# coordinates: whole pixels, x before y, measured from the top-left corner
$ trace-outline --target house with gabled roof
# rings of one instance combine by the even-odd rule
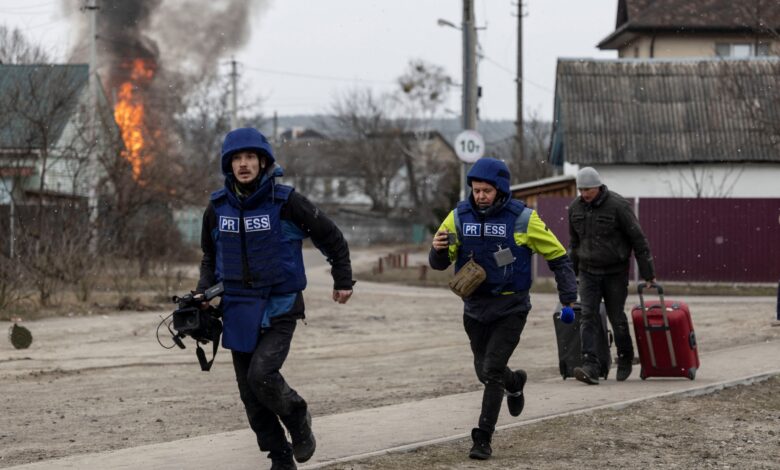
[[[555,99],[554,127],[550,149],[550,160],[561,168],[564,163],[595,167],[616,192],[632,197],[780,197],[780,89],[780,58],[735,60],[598,60],[562,59],[558,62]]]
[[[615,30],[597,44],[600,50],[617,50],[619,58],[732,57],[739,58],[780,55],[780,38],[777,33],[780,29],[780,0],[618,0]]]
[[[0,64],[0,217],[3,221],[0,226],[13,227],[12,218],[22,213],[26,206],[59,204],[69,207],[94,208],[100,195],[111,191],[105,181],[105,171],[98,161],[113,151],[116,155],[119,132],[110,106],[99,85],[96,100],[90,94],[88,65],[83,64],[51,64],[17,65]],[[0,238],[6,241],[0,249],[8,251],[7,242],[13,238],[6,230],[1,230]]]
[[[111,143],[115,143],[119,134],[111,109],[101,88],[98,98],[97,113],[93,115],[90,109],[91,103],[88,66],[84,64],[60,64],[10,65],[0,64],[0,174],[0,204],[7,204],[13,195],[18,200],[72,198],[87,198],[94,194],[102,176],[97,158]],[[94,116],[95,122],[89,123]]]

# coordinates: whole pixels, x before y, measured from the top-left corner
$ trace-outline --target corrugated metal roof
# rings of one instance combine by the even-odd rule
[[[54,144],[71,116],[79,98],[81,91],[88,85],[88,66],[83,64],[52,65],[48,64],[34,65],[0,65],[0,148],[15,149],[36,149],[42,147],[44,136],[50,145]]]
[[[586,165],[601,164],[626,164],[712,162],[780,162],[780,59],[769,58],[744,60],[559,60],[557,69],[555,126],[553,140],[562,143],[565,161]],[[561,156],[551,155],[552,161],[559,161]]]

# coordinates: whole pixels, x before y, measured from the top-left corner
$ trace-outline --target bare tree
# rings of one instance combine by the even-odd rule
[[[403,157],[408,183],[408,190],[414,209],[419,210],[425,208],[425,203],[432,203],[426,195],[430,193],[429,186],[437,176],[453,174],[452,170],[439,156],[426,151],[428,146],[426,142],[430,135],[432,119],[437,117],[447,99],[452,81],[442,67],[419,59],[410,61],[405,72],[397,79],[400,89],[395,96],[401,114],[398,118],[401,129],[415,138],[404,138],[397,141]],[[453,167],[457,165],[457,161],[451,161]]]
[[[490,143],[488,152],[506,161],[516,182],[528,182],[551,176],[554,170],[547,159],[552,129],[551,123],[540,118],[535,111],[524,124],[524,160],[519,162],[513,157],[516,153],[517,139],[513,135],[498,142]]]
[[[49,62],[49,56],[43,48],[30,42],[17,27],[11,30],[4,25],[0,25],[0,64],[40,64]]]
[[[357,89],[336,98],[331,107],[335,129],[329,129],[332,134],[340,136],[336,142],[337,149],[347,157],[349,164],[356,167],[363,180],[363,190],[372,201],[372,210],[387,212],[392,206],[390,199],[391,180],[403,162],[403,157],[392,144],[398,132],[388,114],[391,104],[389,96],[377,96],[369,89]]]

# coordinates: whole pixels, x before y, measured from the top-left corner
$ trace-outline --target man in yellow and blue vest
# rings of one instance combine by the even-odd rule
[[[481,413],[477,427],[472,430],[473,445],[469,454],[470,458],[485,460],[492,454],[491,441],[504,395],[511,415],[519,416],[524,406],[523,388],[527,380],[527,373],[521,369],[513,371],[506,366],[518,343],[531,307],[529,292],[532,283],[531,254],[538,253],[544,257],[554,274],[561,304],[569,307],[577,298],[577,286],[572,264],[564,248],[534,210],[511,198],[509,170],[504,162],[491,158],[482,158],[476,162],[468,173],[467,181],[472,190],[468,200],[459,202],[444,220],[433,239],[428,261],[433,269],[444,270],[454,261],[457,273],[471,258],[485,270],[486,277],[473,293],[464,298],[464,328],[469,338],[477,377],[484,385]]]
[[[302,255],[302,239],[310,237],[313,243],[329,260],[334,283],[332,299],[342,305],[352,296],[353,281],[348,245],[338,227],[316,207],[291,187],[277,183],[275,179],[282,176],[282,169],[275,161],[271,146],[265,137],[255,128],[240,128],[229,132],[224,139],[221,156],[221,166],[225,179],[225,186],[212,194],[203,218],[201,245],[203,253],[197,292],[201,293],[218,282],[223,282],[224,292],[220,307],[223,313],[222,346],[231,350],[241,400],[244,404],[251,429],[255,432],[260,450],[268,452],[274,470],[296,469],[296,462],[309,461],[317,445],[311,429],[311,416],[306,402],[285,380],[280,371],[289,351],[297,320],[304,318],[303,290],[307,286]],[[290,433],[292,443],[287,441],[284,428]]]

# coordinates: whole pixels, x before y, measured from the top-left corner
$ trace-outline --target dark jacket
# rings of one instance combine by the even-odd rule
[[[351,290],[353,285],[351,266],[348,245],[341,232],[336,225],[305,197],[296,192],[292,192],[289,198],[282,208],[280,216],[281,220],[291,222],[306,235],[310,237],[314,245],[327,256],[328,260],[332,267],[331,274],[334,280],[334,290]],[[201,293],[216,282],[215,271],[216,252],[214,243],[211,233],[217,226],[217,219],[213,205],[209,203],[203,218],[201,241],[203,256],[200,267],[200,278],[196,291]]]
[[[586,203],[580,196],[569,207],[570,254],[577,274],[581,270],[593,274],[608,274],[620,272],[629,269],[630,256],[633,249],[642,279],[649,280],[655,277],[652,257],[647,240],[628,201],[602,184],[599,196],[590,203]]]

